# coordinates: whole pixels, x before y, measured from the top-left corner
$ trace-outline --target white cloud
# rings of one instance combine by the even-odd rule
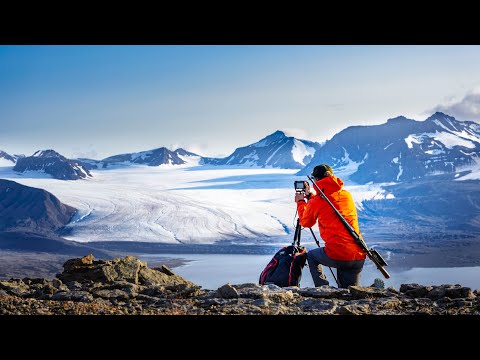
[[[279,130],[283,131],[287,136],[292,136],[299,139],[307,139],[307,131],[303,130],[305,129],[297,128],[283,128]]]
[[[444,104],[440,104],[433,108],[431,112],[441,111],[456,118],[460,120],[467,120],[480,121],[480,87],[476,87],[469,91],[462,99],[458,100],[458,98],[450,97]]]
[[[177,148],[181,148],[187,151],[203,156],[212,156],[208,154],[208,145],[206,144],[193,143],[175,142],[177,143],[172,143],[165,147],[172,151],[179,149]]]

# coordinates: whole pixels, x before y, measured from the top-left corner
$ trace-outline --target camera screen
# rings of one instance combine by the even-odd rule
[[[303,181],[295,181],[295,189],[304,189],[305,187],[305,185]]]

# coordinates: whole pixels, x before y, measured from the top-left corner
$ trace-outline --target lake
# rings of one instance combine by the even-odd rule
[[[186,265],[178,266],[173,269],[175,273],[201,286],[205,289],[216,289],[225,284],[258,283],[260,273],[271,259],[273,255],[207,254],[145,254],[138,256],[142,261],[148,262],[161,258],[181,258],[189,261]],[[376,277],[383,278],[386,287],[393,286],[398,290],[401,284],[414,283],[425,285],[458,284],[480,290],[480,267],[423,268],[399,269],[385,267],[391,275],[390,279],[384,279],[382,274],[377,270],[372,262],[367,259],[361,276],[360,285],[365,286],[371,285]],[[300,287],[314,287],[313,282],[307,265],[303,271]],[[324,267],[330,285],[337,286],[328,268]]]

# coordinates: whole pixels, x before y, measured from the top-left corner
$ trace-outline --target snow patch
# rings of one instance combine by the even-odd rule
[[[286,142],[284,142],[281,146],[276,149],[273,153],[265,162],[265,164],[268,164],[269,162],[278,151],[286,144],[288,143]]]
[[[334,169],[335,175],[337,175],[346,179],[348,179],[350,175],[351,175],[357,171],[359,166],[364,163],[365,159],[369,158],[368,157],[368,153],[365,155],[361,162],[356,162],[350,159],[349,154],[345,148],[343,147],[344,152],[344,156],[340,159],[340,164],[343,164],[339,166],[338,166]]]
[[[179,158],[185,162],[187,166],[198,166],[201,160],[201,156],[183,155],[178,155]],[[184,165],[183,163],[182,165]]]
[[[147,159],[145,158],[151,156],[153,152],[151,151],[142,151],[144,152],[139,152],[131,155],[131,161],[134,161],[139,158],[143,160]]]
[[[433,155],[445,154],[445,151],[437,149],[432,149],[434,150],[429,150],[425,151],[426,154]]]
[[[473,135],[469,133],[464,130],[460,131],[462,132],[455,132],[453,133],[462,138],[471,140],[478,143],[479,141],[480,143],[480,138],[477,136]]]
[[[413,147],[413,143],[418,144],[422,144],[428,136],[428,134],[424,133],[420,134],[415,134],[410,135],[406,138],[404,140],[406,143],[409,149],[412,149]]]
[[[403,173],[403,169],[401,165],[399,165],[399,172],[397,176],[396,180],[399,181],[400,177]]]
[[[0,167],[8,167],[12,166],[12,168],[15,164],[15,163],[11,161],[4,158],[0,158]]]
[[[461,146],[469,148],[475,148],[476,146],[475,144],[468,140],[461,138],[458,136],[451,133],[444,132],[440,132],[436,131],[435,134],[429,134],[439,141],[448,148],[451,149],[455,146]]]
[[[374,200],[395,199],[394,195],[390,192],[384,189],[383,186],[391,185],[394,183],[384,183],[380,184],[357,185],[349,186],[344,186],[345,189],[351,192],[353,198],[358,211],[364,211],[363,202],[369,200]]]
[[[413,134],[404,139],[409,149],[413,148],[413,144],[422,144],[428,139],[432,139],[436,140],[448,148],[451,149],[456,146],[461,146],[469,148],[474,148],[477,146],[469,140],[480,142],[480,139],[469,134],[464,131],[455,133],[449,132],[442,132],[436,131],[435,133],[431,133]],[[470,140],[464,139],[469,138]]]
[[[451,131],[451,129],[447,128],[442,122],[436,119],[432,121],[434,122],[434,123],[444,129],[448,131]]]
[[[294,160],[295,161],[303,166],[305,166],[304,159],[308,156],[312,156],[314,155],[316,150],[312,147],[306,145],[302,142],[294,138],[294,142],[291,153]]]

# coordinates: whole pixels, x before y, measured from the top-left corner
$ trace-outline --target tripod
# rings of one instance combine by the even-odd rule
[[[294,247],[296,241],[298,247],[300,245],[300,241],[302,228],[300,224],[300,220],[301,219],[297,218],[297,222],[295,230],[294,237],[292,244]],[[318,247],[321,247],[320,244],[311,228],[309,228],[310,231]],[[340,286],[331,268],[331,267],[328,266],[332,275],[336,282],[338,287],[340,287]]]

